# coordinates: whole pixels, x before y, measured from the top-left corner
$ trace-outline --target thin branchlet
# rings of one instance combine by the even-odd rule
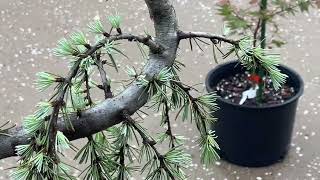
[[[131,117],[128,113],[128,111],[124,110],[122,113],[125,119],[127,120],[124,120],[128,123],[138,132],[142,139],[144,144],[148,144],[154,151],[156,155],[156,157],[159,161],[160,163],[160,167],[164,169],[168,174],[171,179],[171,180],[175,180],[176,179],[172,173],[168,168],[166,164],[163,156],[158,150],[155,146],[156,145],[156,141],[153,140],[148,137],[141,129],[136,126],[136,123]]]
[[[170,147],[173,148],[176,146],[175,143],[175,138],[176,138],[173,133],[172,130],[169,114],[170,108],[168,104],[168,102],[164,102],[163,105],[164,103],[164,117],[162,118],[165,118],[165,122],[167,125],[167,129],[166,134],[169,135],[170,139]]]
[[[215,40],[225,42],[234,45],[238,44],[239,41],[237,40],[230,39],[223,36],[221,36],[209,33],[201,32],[190,32],[178,31],[178,36],[179,40],[194,38],[203,38],[213,40],[211,41]]]

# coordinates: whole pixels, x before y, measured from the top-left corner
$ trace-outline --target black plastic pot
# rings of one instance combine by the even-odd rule
[[[286,81],[295,89],[296,93],[292,98],[279,105],[268,105],[261,107],[254,107],[243,105],[239,105],[228,101],[222,98],[218,98],[217,102],[220,108],[214,115],[219,119],[213,126],[213,129],[218,137],[217,140],[220,146],[220,156],[224,159],[232,163],[243,166],[254,167],[258,167],[270,165],[279,161],[284,158],[289,149],[295,119],[296,109],[299,97],[303,94],[303,82],[301,78],[296,72],[289,68],[281,65],[279,69],[290,77]],[[223,78],[228,77],[237,73],[246,71],[243,67],[235,61],[219,65],[208,73],[206,80],[206,87],[208,92],[212,92],[217,83]]]

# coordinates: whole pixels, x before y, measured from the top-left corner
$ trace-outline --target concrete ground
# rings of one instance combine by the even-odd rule
[[[66,61],[53,57],[50,51],[55,45],[58,39],[75,30],[84,28],[88,22],[98,15],[103,18],[107,15],[117,12],[124,17],[123,26],[123,31],[139,34],[145,30],[152,33],[152,24],[148,17],[147,9],[142,0],[119,1],[111,0],[107,2],[103,0],[54,0],[0,0],[0,123],[9,120],[20,125],[23,117],[33,112],[35,104],[41,100],[48,98],[48,92],[38,94],[33,84],[36,72],[43,71],[49,71],[64,74],[67,69]],[[205,167],[199,163],[199,150],[195,142],[198,135],[193,124],[176,121],[173,126],[175,133],[183,135],[187,138],[186,147],[193,158],[193,163],[187,171],[189,179],[222,180],[242,179],[247,180],[304,180],[315,180],[320,179],[320,123],[319,119],[320,107],[320,43],[320,11],[312,10],[309,15],[303,14],[287,19],[280,19],[281,33],[288,43],[280,52],[284,63],[298,71],[302,76],[305,82],[305,92],[299,104],[290,152],[283,162],[265,168],[248,168],[236,166],[223,161],[218,161],[213,166]],[[207,0],[174,0],[179,21],[180,28],[185,30],[206,31],[221,33],[221,20],[217,15],[214,7],[215,1]],[[187,65],[180,77],[189,84],[203,83],[207,72],[215,66],[210,47],[206,48],[205,52],[197,51],[191,52],[185,41],[180,47],[178,59]],[[124,51],[130,56],[130,60],[119,59],[121,66],[129,64],[139,67],[143,61],[136,47],[132,45],[122,45]],[[15,166],[17,158],[8,158],[0,161],[0,179],[8,179],[8,175],[13,169],[6,170]],[[158,132],[159,113],[153,112],[145,120],[144,125],[152,132]],[[109,75],[117,80],[125,78],[124,73],[120,75],[111,69]],[[80,146],[85,141],[79,140],[74,143]],[[73,159],[73,154],[68,154],[67,159]],[[141,179],[141,175],[135,174],[136,179]]]

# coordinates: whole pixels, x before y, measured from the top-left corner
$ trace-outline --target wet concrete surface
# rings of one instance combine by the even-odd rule
[[[111,0],[107,2],[103,0],[93,0],[89,1],[81,0],[35,0],[31,1],[25,0],[0,0],[0,123],[9,120],[20,125],[23,117],[33,112],[36,103],[49,97],[49,91],[38,93],[35,89],[33,82],[35,78],[35,72],[46,71],[63,74],[67,73],[67,61],[55,57],[49,52],[60,38],[77,29],[84,29],[90,20],[99,15],[101,18],[117,12],[124,17],[123,24],[123,32],[129,32],[140,34],[145,31],[153,33],[152,23],[149,19],[147,8],[142,0],[119,1]],[[186,137],[186,148],[193,158],[193,162],[186,172],[190,175],[188,179],[223,180],[243,179],[248,180],[304,180],[315,180],[320,179],[320,123],[319,119],[320,103],[320,11],[313,10],[308,14],[303,14],[287,19],[280,19],[282,36],[287,40],[288,44],[283,48],[279,50],[282,56],[282,62],[293,68],[301,74],[305,82],[305,92],[299,104],[290,152],[283,162],[265,168],[248,168],[236,166],[220,160],[208,168],[200,164],[199,157],[199,149],[196,143],[198,136],[195,126],[189,123],[183,123],[178,120],[174,122],[173,127],[175,133]],[[189,0],[174,0],[180,28],[184,30],[207,31],[220,34],[222,29],[221,18],[217,16],[214,5],[216,1],[204,0],[193,1]],[[179,51],[178,59],[187,65],[181,74],[183,81],[190,84],[203,83],[207,72],[215,66],[212,55],[211,47],[204,47],[205,53],[198,50],[191,52],[187,42],[182,42]],[[136,46],[126,43],[120,46],[130,57],[129,61],[119,56],[119,64],[123,67],[128,64],[141,67],[143,61]],[[5,170],[16,165],[17,158],[8,158],[0,161],[0,179],[8,179],[8,175],[13,169]],[[159,132],[160,113],[151,112],[149,117],[145,118],[144,125],[152,132]],[[118,74],[110,68],[109,75],[116,80],[125,79],[124,73]],[[74,154],[69,153],[66,159],[71,162]],[[79,140],[74,143],[80,147],[84,140]],[[140,179],[143,177],[137,173],[134,179]],[[199,89],[203,90],[204,86],[199,85]],[[159,148],[164,149],[167,145],[163,145]],[[75,175],[80,173],[74,171]]]

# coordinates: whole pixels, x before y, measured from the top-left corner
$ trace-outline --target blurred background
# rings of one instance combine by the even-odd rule
[[[67,61],[53,56],[51,50],[59,39],[78,29],[84,30],[89,21],[98,16],[103,20],[108,15],[117,13],[123,17],[122,32],[142,34],[146,31],[153,34],[153,27],[143,0],[118,1],[114,0],[31,0],[0,0],[0,125],[8,120],[21,125],[22,118],[34,111],[36,103],[49,97],[50,90],[42,93],[37,92],[34,85],[35,73],[42,71],[53,72],[64,75],[67,71]],[[199,158],[199,149],[195,142],[198,137],[196,127],[188,122],[174,121],[173,128],[175,133],[185,136],[187,151],[193,156],[193,162],[186,172],[190,175],[188,179],[223,180],[243,179],[248,180],[283,180],[306,179],[315,180],[320,179],[320,115],[320,46],[320,11],[314,9],[307,13],[298,14],[293,17],[278,19],[282,36],[288,43],[277,51],[281,52],[282,63],[291,67],[301,74],[305,82],[305,92],[299,104],[290,152],[283,162],[265,168],[248,168],[236,166],[223,161],[218,161],[210,167],[206,167],[201,164]],[[221,34],[223,26],[222,19],[216,13],[216,0],[173,0],[179,22],[179,28],[183,30],[206,31]],[[207,72],[215,66],[212,54],[211,46],[205,47],[203,52],[196,48],[191,52],[187,41],[181,43],[177,58],[186,65],[181,74],[182,80],[190,85],[202,83],[196,87],[204,92],[204,82]],[[112,79],[117,80],[126,79],[123,66],[132,65],[138,68],[142,66],[144,61],[135,45],[123,42],[121,48],[130,58],[129,60],[119,56],[120,72],[116,73],[112,68],[107,69],[108,73]],[[148,110],[149,116],[145,118],[143,125],[153,133],[159,132],[160,113]],[[0,160],[0,179],[9,179],[8,175],[16,165],[18,159],[14,157]],[[68,162],[72,162],[75,153],[69,152],[65,158]],[[121,91],[121,86],[115,82],[114,91]],[[84,140],[78,140],[74,142],[80,148]],[[138,172],[134,179],[140,179],[143,177]],[[96,93],[95,98],[100,98],[102,94]],[[74,175],[81,174],[76,169]]]

